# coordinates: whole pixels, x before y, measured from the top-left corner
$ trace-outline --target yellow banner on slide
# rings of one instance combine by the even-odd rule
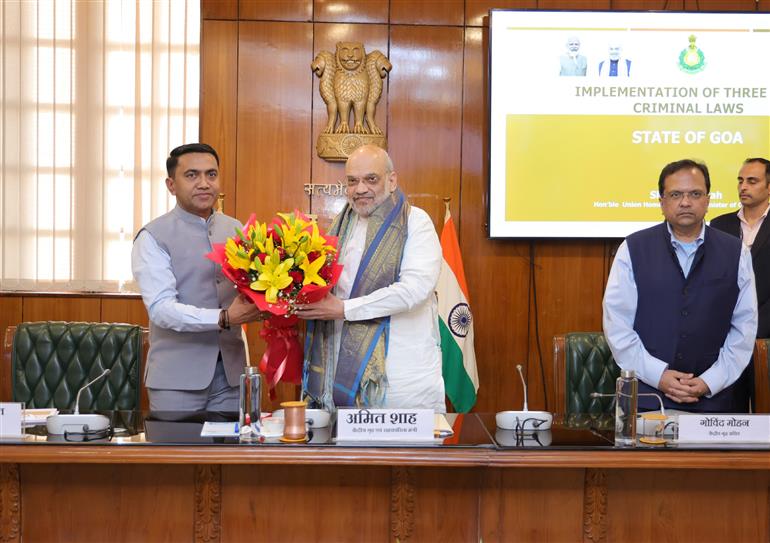
[[[657,221],[662,219],[657,194],[657,182],[660,171],[667,163],[686,158],[704,161],[709,168],[712,182],[709,218],[737,209],[736,177],[744,158],[757,156],[770,157],[770,118],[763,116],[634,116],[612,115],[508,115],[506,131],[506,221]]]

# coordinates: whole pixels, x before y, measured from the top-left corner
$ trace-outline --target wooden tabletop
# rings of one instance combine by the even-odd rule
[[[540,450],[497,450],[490,448],[448,448],[353,447],[341,446],[323,447],[289,446],[284,447],[203,445],[189,446],[150,446],[74,444],[58,445],[27,444],[23,445],[3,445],[0,463],[157,464],[228,464],[387,465],[455,467],[542,468],[562,468],[649,469],[665,467],[669,469],[770,470],[770,452],[759,450],[623,450],[616,449],[598,450],[563,450],[547,448]]]

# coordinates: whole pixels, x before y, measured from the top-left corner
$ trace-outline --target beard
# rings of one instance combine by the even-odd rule
[[[386,192],[380,195],[369,196],[357,198],[355,197],[349,197],[348,202],[357,214],[362,217],[368,217],[391,195]]]

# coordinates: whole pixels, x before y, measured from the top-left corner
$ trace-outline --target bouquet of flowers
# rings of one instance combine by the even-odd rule
[[[337,262],[337,238],[320,232],[317,222],[296,210],[292,213],[280,213],[268,223],[259,223],[253,213],[243,229],[223,244],[215,244],[208,258],[221,265],[223,273],[239,291],[253,301],[261,311],[271,313],[272,317],[264,321],[261,334],[268,344],[259,364],[260,370],[266,375],[271,399],[275,397],[275,385],[282,380],[296,384],[301,383],[303,354],[297,335],[298,317],[293,314],[293,305],[311,303],[321,300],[336,284],[342,269]]]

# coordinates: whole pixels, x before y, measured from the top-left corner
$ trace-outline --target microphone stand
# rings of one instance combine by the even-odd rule
[[[550,430],[552,423],[553,417],[552,413],[545,411],[530,411],[528,408],[527,385],[523,375],[522,367],[519,363],[516,367],[523,385],[524,395],[523,410],[519,411],[503,411],[496,413],[496,424],[499,428],[507,430],[514,430],[518,432],[526,430]]]
[[[110,425],[110,421],[108,417],[98,414],[80,414],[79,409],[79,401],[81,392],[110,373],[111,369],[107,368],[101,374],[84,385],[78,391],[76,397],[73,414],[60,414],[49,416],[46,420],[46,425],[48,434],[55,435],[62,435],[67,432],[84,433],[89,433],[102,432],[108,429]]]

